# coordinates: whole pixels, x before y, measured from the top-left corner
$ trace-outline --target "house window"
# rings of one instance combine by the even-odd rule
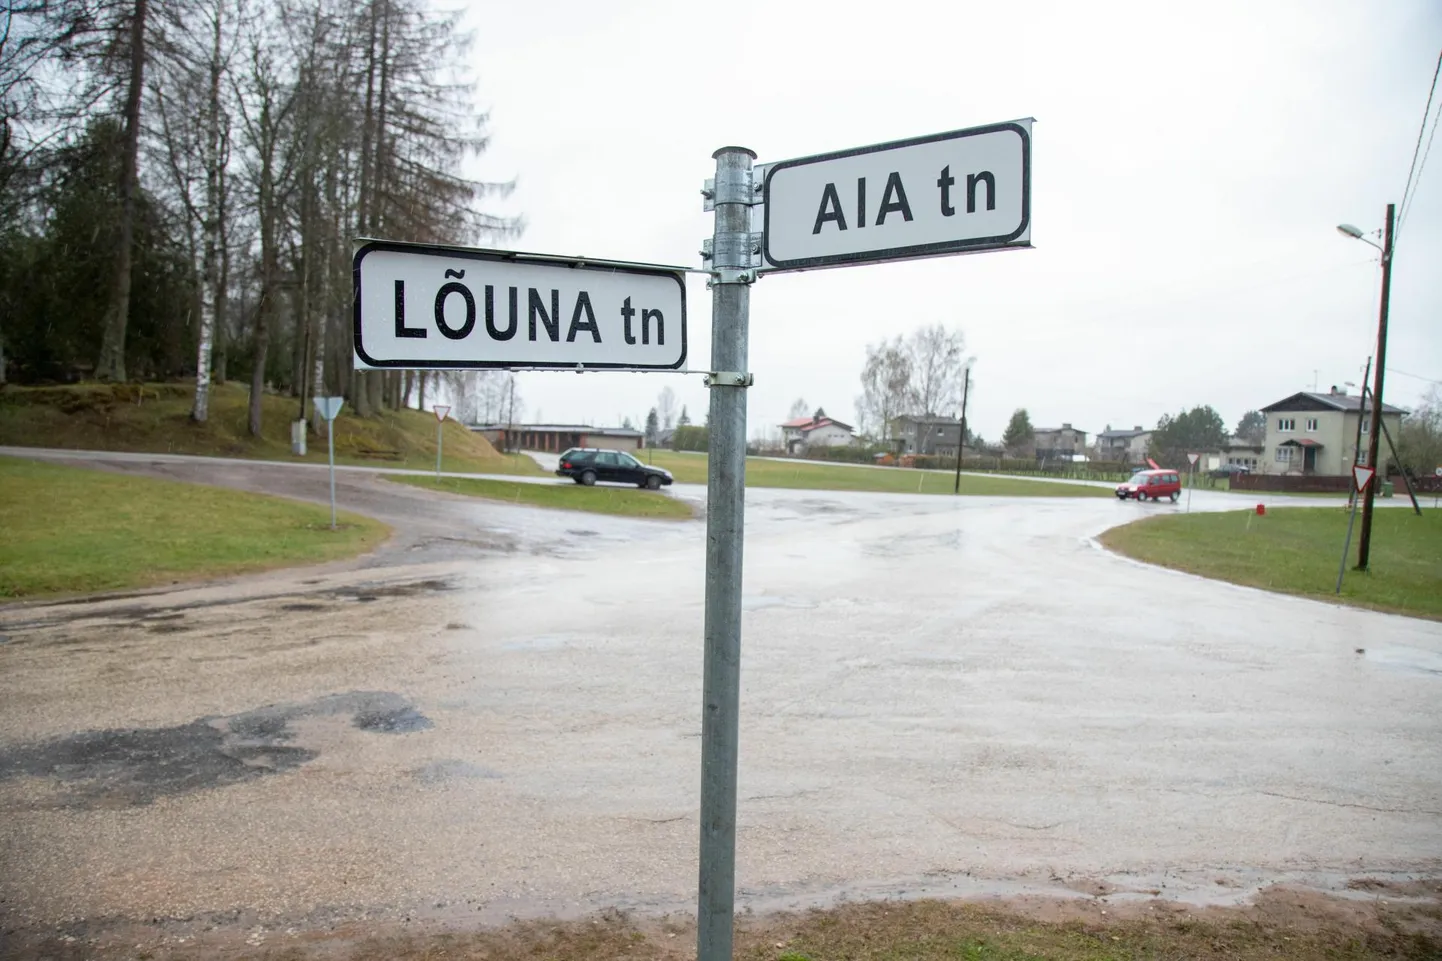
[[[1318,418],[1306,418],[1306,430],[1309,432],[1316,432],[1318,429]]]
[[[1275,449],[1275,459],[1277,463],[1289,464],[1291,459],[1292,447],[1280,446]]]
[[[1361,421],[1361,433],[1365,434],[1370,433],[1370,419],[1364,416]]]
[[[1278,428],[1279,432],[1290,432],[1295,431],[1295,418],[1279,418],[1278,423]]]

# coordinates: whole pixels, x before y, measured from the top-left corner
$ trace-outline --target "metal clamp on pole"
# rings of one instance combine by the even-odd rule
[[[704,375],[703,382],[706,387],[735,387],[748,388],[754,384],[753,374],[746,372],[727,372],[709,372]]]

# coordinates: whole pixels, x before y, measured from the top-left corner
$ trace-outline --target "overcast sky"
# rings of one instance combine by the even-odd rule
[[[472,3],[478,102],[491,113],[492,145],[473,172],[519,183],[504,209],[527,220],[514,249],[700,267],[697,251],[712,229],[698,192],[720,145],[746,145],[762,162],[1034,116],[1033,250],[764,276],[752,292],[750,431],[779,423],[797,396],[852,424],[866,344],[936,322],[962,329],[976,361],[969,421],[987,439],[998,438],[1013,408],[1026,407],[1038,427],[1069,422],[1087,431],[1155,422],[1161,414],[1209,403],[1233,426],[1242,413],[1300,390],[1357,380],[1375,341],[1379,269],[1373,249],[1332,229],[1339,221],[1379,229],[1387,203],[1400,200],[1442,38],[1442,5],[1433,0],[1176,4],[934,2],[843,5],[779,1],[734,6],[655,0]],[[1442,375],[1442,144],[1436,142],[1400,236],[1394,271],[1386,398],[1407,407],[1429,389]],[[710,295],[696,275],[689,284],[691,374],[528,373],[520,381],[529,419],[606,424],[642,417],[669,384],[699,424],[707,399],[698,373],[708,368]]]

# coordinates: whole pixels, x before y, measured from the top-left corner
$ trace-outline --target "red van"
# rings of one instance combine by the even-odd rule
[[[1119,500],[1134,498],[1141,501],[1169,498],[1174,502],[1178,500],[1181,488],[1180,477],[1178,471],[1163,469],[1139,471],[1127,481],[1117,487],[1115,493]]]

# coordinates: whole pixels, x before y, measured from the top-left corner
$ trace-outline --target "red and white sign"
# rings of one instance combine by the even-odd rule
[[[443,422],[448,415],[451,408],[450,406],[438,405],[433,409],[438,421],[439,422]]]
[[[1188,456],[1189,463],[1193,466],[1197,464],[1200,455],[1196,453],[1190,453],[1186,456]]]
[[[1355,466],[1353,470],[1355,487],[1358,492],[1364,491],[1372,479],[1375,473],[1374,469],[1362,466]]]

